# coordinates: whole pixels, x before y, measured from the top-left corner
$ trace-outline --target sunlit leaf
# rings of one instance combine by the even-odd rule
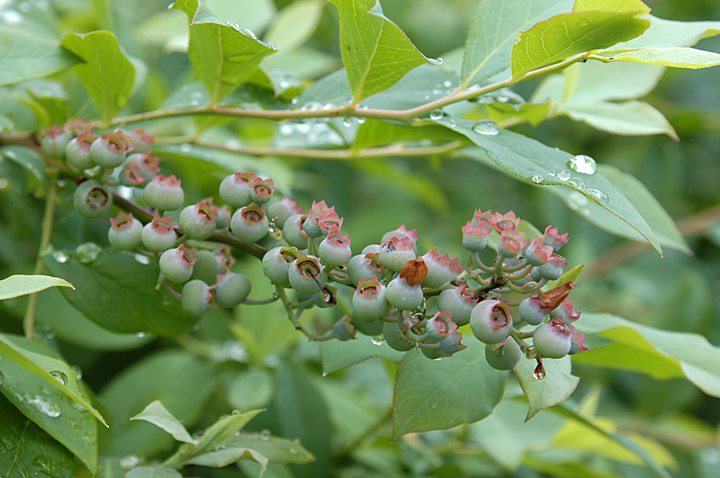
[[[0,281],[0,300],[7,299],[34,293],[53,287],[68,287],[74,289],[73,285],[63,279],[49,276],[39,275],[14,275]]]

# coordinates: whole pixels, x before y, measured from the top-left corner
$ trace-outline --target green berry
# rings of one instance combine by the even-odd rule
[[[183,283],[189,280],[192,274],[195,262],[193,249],[186,249],[184,245],[181,245],[177,248],[165,250],[159,260],[159,266],[161,271],[167,280],[178,283]]]
[[[370,281],[363,278],[357,287],[352,298],[353,317],[359,316],[367,320],[379,319],[388,314],[390,305],[386,299],[385,294],[385,287],[379,283],[378,279],[374,278]]]
[[[383,325],[382,333],[388,346],[396,350],[403,352],[408,351],[414,348],[415,344],[407,339],[407,338],[401,335],[397,321],[389,322],[384,322]]]
[[[217,276],[222,273],[222,266],[216,255],[209,251],[205,250],[196,251],[195,257],[197,261],[194,265],[192,279],[199,279],[209,285],[215,284],[217,280]]]
[[[296,214],[289,217],[283,225],[283,237],[288,245],[301,249],[307,248],[308,242],[308,234],[304,231],[303,226],[304,222],[307,220],[307,216],[302,214]]]
[[[179,224],[184,234],[195,240],[204,240],[210,237],[216,229],[217,212],[218,208],[212,204],[212,199],[205,199],[199,203],[185,207],[180,214]]]
[[[73,204],[76,211],[81,215],[88,218],[97,218],[107,214],[112,204],[112,196],[110,192],[106,187],[102,186],[93,180],[88,180],[79,185],[75,191],[73,197]]]
[[[401,310],[412,310],[422,305],[424,296],[420,284],[413,285],[409,285],[406,279],[398,276],[389,283],[386,288],[386,297],[388,302],[395,307]]]
[[[216,288],[216,299],[218,304],[223,307],[232,308],[242,303],[248,296],[251,290],[252,286],[250,279],[242,273],[229,273],[219,278]]]
[[[132,149],[131,140],[125,136],[122,132],[111,133],[107,132],[94,140],[90,148],[90,152],[93,162],[104,168],[114,168],[123,163],[128,152]]]
[[[448,311],[452,314],[453,321],[460,326],[465,325],[469,323],[472,311],[477,304],[474,294],[472,290],[468,290],[465,283],[456,288],[447,289],[441,292],[438,298],[438,309]]]
[[[508,337],[513,328],[512,316],[509,307],[505,304],[495,299],[487,299],[479,303],[473,310],[471,314],[470,325],[475,337],[482,342],[488,344],[493,344],[501,342]]]
[[[91,145],[95,139],[95,138],[91,130],[70,140],[65,149],[65,155],[67,163],[79,170],[89,169],[95,166],[95,164],[91,157],[90,150]]]
[[[238,172],[227,177],[222,181],[219,187],[219,194],[223,201],[229,205],[235,207],[243,207],[249,205],[252,201],[251,194],[252,184],[256,177],[251,171],[246,173]]]
[[[290,264],[298,258],[299,254],[297,248],[291,247],[277,247],[269,251],[263,256],[262,263],[262,268],[263,272],[270,280],[273,284],[282,285],[290,285],[288,274]]]
[[[172,175],[168,177],[161,175],[153,177],[143,190],[143,199],[147,205],[161,211],[169,211],[177,209],[182,206],[184,199],[184,193],[181,186],[181,180]]]
[[[110,218],[111,226],[108,231],[108,240],[111,246],[117,249],[124,250],[132,250],[138,247],[142,244],[142,236],[143,224],[138,220],[133,218],[131,213],[120,212],[116,218]]]
[[[69,142],[71,137],[69,133],[56,126],[52,126],[45,134],[41,141],[41,148],[48,157],[56,159],[64,159],[66,147]]]
[[[205,282],[198,280],[191,280],[183,286],[181,297],[182,308],[190,315],[194,317],[198,317],[214,306],[212,290]]]
[[[293,261],[290,265],[288,271],[288,276],[290,284],[296,291],[307,294],[313,294],[319,292],[320,289],[326,285],[327,279],[327,275],[324,268],[316,257],[304,255],[300,255],[297,260]]]
[[[490,366],[498,370],[510,370],[514,368],[523,356],[521,348],[517,342],[513,338],[509,338],[505,341],[498,344],[487,344],[485,347],[485,358]]]
[[[142,243],[148,250],[160,252],[172,248],[175,244],[177,237],[172,219],[168,217],[163,218],[156,214],[151,222],[145,225],[142,232]]]
[[[544,323],[537,327],[533,333],[533,343],[540,357],[549,358],[562,358],[570,352],[572,344],[572,329],[561,320],[553,319],[548,323]]]
[[[240,209],[233,214],[230,225],[232,233],[239,239],[248,242],[256,242],[263,238],[267,235],[269,228],[269,222],[264,209],[253,203]]]

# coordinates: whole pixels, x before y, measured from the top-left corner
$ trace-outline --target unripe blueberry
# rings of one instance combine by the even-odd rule
[[[483,222],[476,224],[469,222],[462,228],[463,237],[462,242],[464,248],[472,252],[478,252],[486,248],[488,243],[488,237],[493,230],[492,226],[489,222],[483,221]]]
[[[562,304],[551,312],[551,317],[556,318],[560,317],[566,325],[570,325],[574,322],[580,318],[581,312],[574,309],[574,303],[570,300],[566,300],[561,303]]]
[[[543,279],[538,267],[535,267],[531,269],[530,274],[532,280],[536,282],[540,282],[540,280]]]
[[[293,247],[277,247],[267,252],[263,257],[262,262],[262,268],[263,272],[270,280],[273,284],[282,285],[289,285],[288,271],[291,263],[300,257],[297,248]]]
[[[490,222],[495,229],[501,234],[505,231],[515,231],[520,224],[520,220],[512,210],[504,215],[497,212],[491,215]]]
[[[256,176],[251,172],[242,173],[238,172],[227,177],[222,181],[219,187],[219,194],[223,201],[229,205],[235,207],[243,207],[249,205],[252,201],[251,194],[252,184]]]
[[[550,261],[537,268],[540,275],[544,278],[550,280],[555,280],[559,279],[562,275],[567,265],[567,259],[556,254],[550,259]]]
[[[324,270],[324,268],[315,256],[300,255],[297,260],[293,261],[289,266],[288,275],[289,281],[292,288],[299,292],[307,294],[313,294],[318,292],[327,283],[327,275]]]
[[[204,282],[199,280],[191,280],[183,286],[181,297],[182,308],[190,315],[194,317],[199,317],[212,307],[215,306],[211,287]]]
[[[138,220],[133,218],[131,213],[120,212],[116,218],[110,218],[111,226],[108,231],[108,240],[111,246],[117,249],[124,250],[132,250],[138,247],[142,244],[142,236],[143,224]]]
[[[53,125],[45,134],[41,141],[41,148],[48,157],[56,159],[64,159],[66,152],[66,147],[71,138],[70,134],[58,127]]]
[[[86,122],[79,118],[77,118],[71,122],[67,122],[64,129],[69,132],[73,135],[78,136],[91,130],[91,125],[87,122]]]
[[[571,347],[569,353],[567,354],[571,355],[584,351],[589,349],[583,345],[584,339],[585,338],[584,334],[579,333],[574,331],[572,326],[569,326],[572,331],[571,342]]]
[[[384,270],[378,261],[378,253],[362,253],[351,258],[348,262],[347,268],[349,277],[352,283],[359,284],[360,280],[363,278],[370,280],[376,277],[381,277],[383,270]]]
[[[174,175],[167,177],[163,175],[159,175],[152,178],[143,191],[143,199],[147,205],[161,211],[169,211],[177,209],[182,206],[184,199],[184,193],[181,186],[181,180]]]
[[[394,237],[382,244],[378,260],[386,268],[395,272],[399,272],[407,262],[416,258],[416,254],[414,250],[415,243],[411,238],[407,237],[400,239]]]
[[[388,346],[396,350],[404,352],[415,348],[415,344],[402,335],[400,334],[399,325],[397,321],[389,322],[383,322],[382,333]]]
[[[352,298],[353,316],[360,316],[366,320],[379,319],[386,315],[389,311],[390,305],[386,298],[385,287],[379,283],[377,278],[369,280],[363,278],[357,287]]]
[[[124,134],[132,140],[133,150],[137,153],[144,153],[150,151],[154,142],[154,137],[150,134],[145,132],[144,128],[139,128],[135,127],[133,131],[129,131]]]
[[[388,242],[391,238],[395,237],[399,239],[407,238],[411,239],[415,244],[418,240],[417,229],[407,230],[406,225],[402,225],[394,230],[388,232],[383,235],[380,242],[383,243]]]
[[[568,241],[568,233],[561,235],[558,234],[558,228],[554,228],[551,226],[547,226],[544,233],[543,239],[543,243],[552,247],[555,253]]]
[[[493,368],[499,370],[512,370],[519,362],[523,355],[521,348],[517,342],[513,338],[509,338],[505,341],[498,344],[487,344],[485,347],[485,357],[489,365]]]
[[[153,251],[164,251],[173,247],[177,239],[172,219],[169,217],[163,218],[156,214],[151,222],[145,225],[142,232],[142,242],[147,249]]]
[[[218,275],[222,274],[222,265],[215,254],[206,250],[200,250],[195,253],[196,262],[193,268],[193,273],[190,279],[197,279],[202,281],[209,285],[215,284]]]
[[[269,202],[275,191],[274,183],[272,179],[264,179],[258,177],[254,178],[250,192],[250,196],[253,202],[260,205]]]
[[[123,163],[127,154],[132,148],[132,140],[119,131],[115,133],[106,132],[94,140],[90,149],[90,153],[93,161],[98,165],[105,168],[114,168]]]
[[[187,249],[183,244],[177,248],[169,249],[163,252],[159,260],[159,266],[161,271],[167,280],[178,283],[183,283],[189,280],[192,274],[195,262],[193,249]]]
[[[307,215],[296,214],[289,217],[283,226],[283,236],[288,245],[302,249],[306,249],[308,242],[308,236],[303,227],[304,222],[307,220]]]
[[[119,177],[121,183],[127,186],[144,187],[160,172],[159,162],[159,158],[152,156],[149,151],[144,153],[137,153],[128,155],[122,167]]]
[[[423,286],[432,288],[436,288],[458,277],[463,270],[459,263],[457,257],[451,260],[448,254],[440,256],[436,248],[423,255],[422,257],[428,269],[427,275],[423,282]]]
[[[334,212],[334,207],[331,208],[327,206],[324,200],[318,203],[314,201],[307,214],[307,218],[302,225],[303,229],[308,236],[313,238],[323,236],[319,223],[320,218]]]
[[[222,230],[228,228],[230,224],[231,220],[232,214],[228,205],[223,205],[218,209],[217,214],[217,218],[215,224],[217,230]]]
[[[434,360],[445,357],[449,356],[449,354],[446,354],[438,344],[435,348],[424,348],[424,347],[420,349],[423,354],[428,358]]]
[[[460,343],[463,337],[461,333],[456,331],[449,335],[444,338],[438,342],[441,351],[448,356],[460,351],[461,351],[468,347]]]
[[[390,304],[401,310],[412,310],[422,305],[424,296],[420,284],[410,285],[405,278],[399,276],[389,282],[386,288],[386,297]]]
[[[544,244],[542,236],[532,240],[525,248],[523,252],[523,256],[527,261],[529,263],[535,266],[540,266],[548,262],[552,258],[553,252],[552,246]]]
[[[473,291],[467,289],[466,283],[456,288],[447,289],[441,292],[438,298],[438,309],[445,311],[449,311],[452,315],[453,320],[457,325],[461,326],[469,323],[472,311],[477,304]]]
[[[365,335],[373,337],[383,333],[384,320],[369,319],[365,319],[359,315],[353,315],[350,322],[356,329],[358,331]]]
[[[93,180],[89,180],[80,184],[76,189],[73,196],[73,204],[76,211],[84,217],[91,218],[97,218],[106,214],[109,210],[112,204],[112,196],[110,192],[106,187],[102,186]]]
[[[299,207],[295,201],[288,198],[283,198],[282,200],[269,204],[266,209],[268,217],[272,218],[277,227],[282,228],[289,217],[296,214],[303,214],[303,210]]]
[[[506,339],[509,335],[513,328],[511,312],[507,305],[495,299],[487,299],[479,303],[473,310],[471,315],[470,324],[473,333],[477,339],[486,344],[493,344],[498,343]]]
[[[507,229],[502,231],[497,247],[498,253],[507,258],[514,257],[524,249],[525,245],[525,233],[521,232],[516,232],[510,229]]]
[[[572,343],[572,329],[560,320],[554,319],[549,322],[539,325],[533,333],[533,344],[540,357],[549,358],[562,358],[570,352]]]
[[[426,340],[436,343],[455,333],[458,327],[456,323],[452,320],[451,313],[446,311],[441,311],[436,314],[430,319],[427,321],[425,334]]]
[[[546,307],[543,307],[541,301],[536,297],[528,297],[521,302],[518,309],[522,319],[530,325],[538,325],[545,321],[546,318],[551,309]]]
[[[347,263],[350,259],[352,254],[349,235],[341,233],[338,227],[329,232],[327,236],[322,240],[318,248],[320,258],[329,266],[336,267]]]
[[[266,236],[268,232],[269,224],[264,208],[258,206],[253,203],[236,211],[232,216],[230,227],[233,234],[239,239],[248,242],[255,242]]]
[[[91,145],[95,139],[92,131],[88,131],[70,140],[65,149],[66,162],[77,169],[82,170],[89,169],[95,166],[95,164],[91,157],[90,150]]]
[[[250,293],[252,286],[250,279],[242,273],[228,273],[219,277],[216,289],[216,301],[221,307],[231,308],[235,307],[243,302]]]
[[[196,204],[185,207],[180,214],[179,224],[184,234],[195,240],[204,240],[210,237],[216,229],[217,212],[218,208],[212,204],[212,199],[208,198]]]
[[[355,328],[350,322],[348,316],[345,316],[333,324],[333,332],[336,339],[342,341],[346,341],[350,340],[355,339]]]
[[[369,244],[360,252],[363,254],[379,254],[379,253],[381,249],[382,248],[380,244]]]

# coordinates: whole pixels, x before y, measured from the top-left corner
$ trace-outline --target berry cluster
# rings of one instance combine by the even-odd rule
[[[467,324],[476,338],[486,344],[486,359],[493,368],[511,370],[523,356],[537,360],[536,376],[544,376],[542,358],[558,358],[584,350],[582,334],[575,332],[571,324],[581,316],[567,297],[574,285],[568,281],[542,293],[549,281],[560,280],[568,261],[557,253],[568,239],[549,225],[542,236],[529,240],[519,231],[520,219],[512,212],[504,214],[478,210],[462,229],[462,246],[469,252],[465,266],[434,249],[420,256],[417,252],[417,232],[401,225],[353,257],[349,235],[341,233],[343,219],[323,201],[313,203],[307,213],[289,198],[274,199],[274,182],[244,171],[229,175],[219,184],[219,196],[226,205],[219,207],[209,198],[183,208],[177,224],[164,213],[183,207],[184,195],[179,178],[159,174],[158,158],[151,156],[152,137],[140,129],[104,133],[97,137],[80,121],[61,128],[52,127],[40,144],[46,155],[64,160],[84,178],[74,193],[74,205],[79,214],[92,218],[106,215],[113,201],[112,184],[117,183],[141,189],[146,210],[154,216],[144,225],[130,213],[120,212],[111,222],[107,237],[114,249],[131,250],[138,248],[157,259],[161,272],[159,286],[183,285],[179,297],[186,312],[198,317],[214,306],[235,307],[246,300],[252,285],[245,275],[228,271],[233,259],[226,246],[213,251],[189,248],[187,244],[204,244],[217,231],[223,231],[242,243],[271,243],[269,251],[262,247],[262,272],[277,288],[276,298],[283,298],[290,317],[300,329],[295,315],[312,306],[332,307],[342,295],[339,286],[352,293],[352,313],[339,319],[325,338],[352,339],[357,331],[370,336],[381,336],[391,348],[402,351],[418,348],[430,359],[445,357],[465,349],[458,328]],[[286,298],[285,289],[294,289],[298,298],[293,302]]]

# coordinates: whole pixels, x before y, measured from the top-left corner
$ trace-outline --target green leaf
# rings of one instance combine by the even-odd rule
[[[125,106],[129,100],[135,78],[135,67],[120,49],[116,38],[112,33],[105,31],[98,31],[85,34],[69,33],[64,36],[60,45],[82,59],[84,63],[73,66],[74,71],[89,94],[103,121],[107,122],[116,116]]]
[[[181,350],[169,350],[151,355],[129,367],[111,381],[101,392],[100,398],[106,409],[112,427],[104,450],[105,454],[122,456],[134,453],[146,456],[152,456],[172,443],[171,437],[153,425],[139,421],[130,421],[131,417],[141,412],[147,403],[158,399],[176,417],[190,427],[202,414],[205,403],[214,391],[216,381],[213,368],[190,354]]]
[[[244,448],[253,450],[259,453],[273,463],[296,464],[301,464],[308,463],[314,460],[314,456],[296,441],[289,440],[264,434],[258,434],[240,433],[229,441],[227,447]]]
[[[63,294],[69,303],[89,319],[112,331],[122,333],[133,333],[148,332],[162,336],[174,336],[192,329],[198,320],[188,316],[181,308],[179,301],[165,292],[156,290],[157,279],[159,275],[158,266],[138,262],[133,254],[120,251],[103,251],[93,263],[83,264],[73,255],[64,253],[47,255],[46,266],[53,275],[66,279],[78,288],[75,292]]]
[[[0,148],[0,153],[2,153],[5,158],[16,163],[21,166],[27,171],[36,179],[41,181],[44,177],[46,166],[42,158],[34,151],[29,148],[20,146],[4,146]]]
[[[157,426],[169,433],[177,440],[187,443],[193,443],[194,441],[181,422],[174,417],[162,404],[159,400],[155,400],[148,405],[142,412],[130,418],[130,420],[144,420]]]
[[[136,467],[129,471],[124,476],[124,478],[182,478],[182,475],[176,470],[169,468]]]
[[[53,287],[68,287],[74,289],[73,285],[63,279],[49,276],[39,275],[14,275],[0,281],[0,300],[3,300],[20,296],[35,293]]]
[[[568,356],[561,359],[543,359],[546,376],[540,380],[535,378],[533,373],[536,367],[536,361],[522,359],[513,370],[528,401],[529,408],[525,421],[530,420],[541,410],[564,402],[574,391],[580,379],[571,374],[572,363],[570,357]]]
[[[534,126],[538,126],[550,116],[552,108],[552,103],[548,101],[543,103],[524,103],[520,105],[516,105],[508,103],[492,103],[484,106],[488,114],[489,118],[504,127],[512,126],[526,122]]]
[[[393,440],[412,432],[448,429],[463,423],[470,423],[480,420],[489,415],[502,398],[508,373],[493,369],[485,361],[484,346],[470,336],[467,349],[450,357],[436,361],[428,359],[418,350],[408,352],[398,368],[393,403]]]
[[[295,49],[304,43],[312,36],[318,25],[324,8],[327,3],[323,0],[301,0],[290,4],[286,7],[277,15],[264,38],[266,42],[273,42],[281,53],[285,53]]]
[[[72,478],[74,466],[74,458],[70,452],[27,418],[0,394],[0,429],[2,433],[0,440],[0,476],[7,478],[23,478],[41,476],[51,476],[55,478]]]
[[[692,46],[702,39],[712,37],[720,34],[720,22],[714,21],[687,22],[667,20],[645,14],[644,18],[650,21],[650,27],[640,36],[629,41],[616,44],[613,48],[602,51],[602,54],[649,48],[688,47]]]
[[[662,113],[647,103],[633,100],[620,103],[606,102],[574,104],[568,104],[557,111],[566,114],[571,118],[577,121],[582,121],[599,130],[619,135],[636,136],[645,135],[664,134],[679,142],[679,137],[672,126]]]
[[[272,398],[274,394],[274,385],[271,374],[262,368],[250,368],[249,370],[234,374],[227,384],[227,401],[233,408],[244,410],[265,407]]]
[[[460,87],[464,89],[473,84],[482,82],[508,69],[511,63],[511,52],[521,30],[526,30],[537,23],[559,13],[568,12],[572,7],[572,0],[559,1],[533,0],[483,0],[479,6],[465,46]]]
[[[643,15],[648,13],[652,10],[640,0],[577,0],[574,5],[573,12],[589,10],[606,10],[629,11],[641,11]]]
[[[686,47],[669,47],[665,48],[651,48],[634,50],[626,52],[615,53],[610,56],[602,55],[610,61],[620,61],[659,65],[677,68],[698,69],[720,65],[720,54],[713,52]]]
[[[71,399],[81,405],[96,417],[102,424],[108,426],[101,414],[92,406],[73,369],[59,358],[56,353],[42,344],[20,337],[8,334],[0,334],[0,354],[6,357],[41,378]]]
[[[266,469],[269,460],[261,454],[253,450],[234,447],[228,447],[193,457],[185,463],[197,465],[220,468],[224,467],[243,459],[248,459],[260,464],[263,474]]]
[[[645,373],[657,379],[666,379],[684,376],[704,392],[711,396],[720,397],[720,349],[711,345],[705,337],[696,334],[665,331],[635,323],[614,315],[586,313],[575,325],[576,331],[588,335],[594,335],[612,340],[612,344],[573,356],[574,362]]]
[[[579,54],[609,47],[619,42],[629,40],[642,34],[651,25],[648,20],[636,18],[643,11],[623,11],[592,10],[588,11],[561,14],[539,23],[529,30],[520,33],[518,42],[514,46],[512,52],[512,75],[516,78],[528,72],[563,61]]]
[[[494,166],[510,175],[550,189],[553,193],[564,195],[570,207],[587,217],[584,210],[588,204],[593,203],[619,218],[641,234],[659,253],[662,249],[650,227],[635,206],[600,173],[590,174],[577,173],[573,175],[569,174],[569,163],[574,155],[547,146],[526,136],[503,129],[496,135],[483,135],[472,130],[474,123],[470,120],[446,118],[436,121],[462,134],[478,145],[481,149],[465,149],[460,153]],[[567,171],[568,177],[563,180],[558,177],[558,172]]]
[[[405,354],[389,347],[385,342],[379,343],[375,343],[371,337],[359,334],[356,339],[344,342],[337,340],[325,341],[320,344],[320,351],[323,368],[323,374],[326,375],[362,362],[375,357],[381,357],[395,363],[400,363]]]
[[[412,127],[389,122],[377,119],[368,119],[358,128],[353,147],[356,150],[371,147],[389,144],[400,141],[419,141],[425,139],[429,139],[439,141],[452,141],[458,137],[454,134],[446,130],[448,129],[432,126]]]
[[[47,36],[41,32],[22,29],[3,24],[0,30],[0,85],[6,85],[49,75],[62,70],[79,62],[79,58],[73,54],[59,47],[57,40]]]
[[[74,371],[57,357],[54,352],[42,343],[19,337],[0,335],[0,352],[11,360],[0,360],[0,375],[4,376],[0,388],[0,392],[26,416],[78,457],[93,474],[97,468],[97,425],[91,413],[80,407],[77,403],[85,404],[89,401],[80,384]],[[52,375],[46,372],[40,377],[37,371],[38,367],[32,370],[25,366],[29,360],[16,360],[21,352],[37,361],[51,366]]]
[[[383,15],[380,3],[373,0],[330,0],[337,8],[340,15],[340,41],[341,51],[352,93],[354,104],[358,104],[367,97],[383,91],[396,83],[411,70],[427,62],[427,58],[421,54],[400,28]]]
[[[215,17],[207,7],[196,2],[176,2],[173,8],[182,10],[191,18],[190,29],[190,41],[188,53],[193,68],[210,95],[211,104],[215,105],[249,78],[264,57],[275,52],[275,48],[257,39],[252,32],[244,30],[232,22],[224,22]],[[192,9],[194,3],[197,10]]]

